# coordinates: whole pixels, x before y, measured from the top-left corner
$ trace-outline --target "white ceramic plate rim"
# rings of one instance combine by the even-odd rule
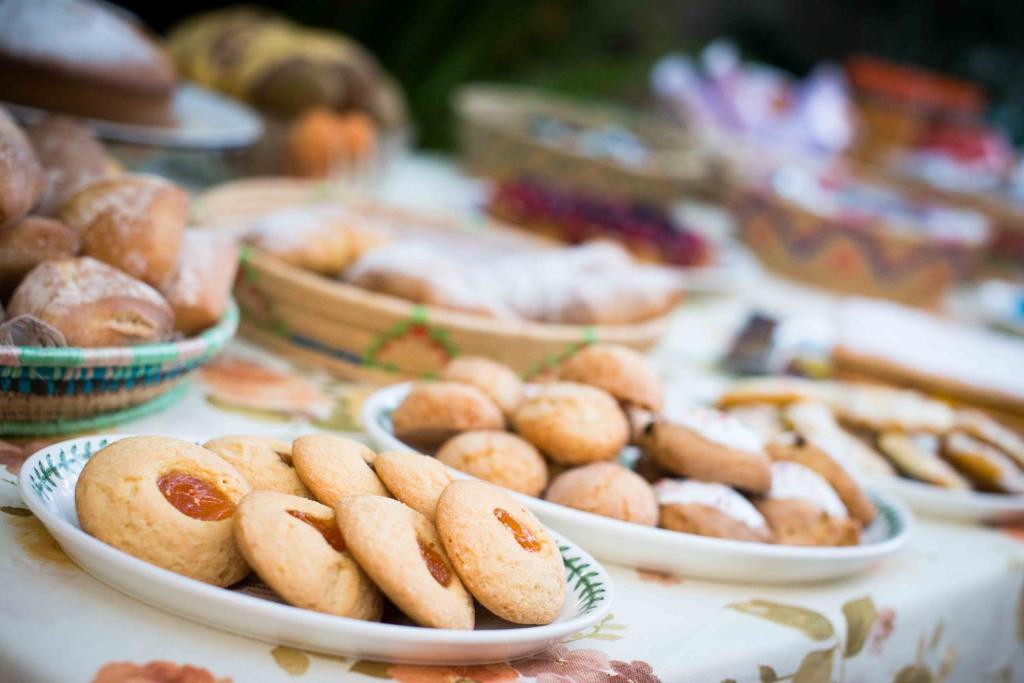
[[[968,490],[952,490],[897,476],[875,479],[880,487],[889,489],[897,496],[902,495],[922,500],[927,499],[928,503],[938,506],[956,507],[958,511],[971,511],[979,515],[990,514],[1024,513],[1024,495],[1001,494]],[[950,510],[951,514],[957,511]]]
[[[754,558],[766,557],[793,560],[869,560],[893,553],[906,543],[913,520],[912,514],[902,502],[875,492],[870,492],[874,498],[881,500],[901,518],[902,526],[901,532],[882,541],[855,546],[825,547],[789,546],[722,539],[634,524],[559,505],[531,496],[509,491],[512,496],[529,508],[555,519],[559,518],[604,529],[616,533],[663,544],[667,551],[691,552],[702,549],[732,552]],[[411,386],[411,381],[385,387],[376,391],[365,400],[361,413],[363,427],[380,450],[397,450],[416,451],[382,427],[378,421],[379,416],[399,403]],[[449,468],[453,475],[463,478],[473,478],[461,472]]]
[[[590,612],[551,624],[507,629],[492,629],[468,631],[430,628],[372,622],[331,615],[266,600],[206,584],[145,562],[92,537],[76,526],[51,512],[31,488],[30,474],[47,453],[59,447],[65,448],[95,440],[117,441],[130,435],[95,435],[55,443],[35,453],[24,462],[20,471],[18,486],[23,501],[48,529],[54,527],[73,537],[92,553],[112,565],[118,565],[138,576],[149,576],[159,589],[180,591],[194,598],[205,599],[293,625],[304,623],[319,628],[343,627],[360,631],[367,636],[399,638],[416,644],[451,643],[504,645],[558,638],[584,630],[601,620],[609,611],[614,595],[614,587],[605,569],[586,551],[556,532],[549,530],[559,545],[568,546],[569,550],[591,565],[588,569],[597,572],[596,579],[604,584],[606,590],[597,600],[597,606]],[[97,580],[121,590],[117,584],[97,576]],[[200,621],[182,612],[176,613],[192,621]],[[126,592],[130,596],[148,604],[147,600]],[[573,595],[573,586],[567,586],[569,597]],[[204,622],[223,631],[216,623]]]

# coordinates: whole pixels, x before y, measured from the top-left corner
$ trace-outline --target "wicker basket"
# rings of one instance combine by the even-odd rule
[[[238,309],[232,302],[220,323],[200,334],[184,341],[111,348],[44,348],[0,346],[0,435],[51,435],[98,429],[161,409],[180,397],[184,392],[183,379],[216,354],[234,334],[238,324]]]
[[[287,358],[325,368],[346,378],[381,383],[433,376],[451,358],[460,354],[484,355],[502,361],[528,377],[556,363],[581,345],[597,340],[619,343],[644,351],[654,345],[668,326],[668,315],[637,324],[593,327],[504,320],[420,305],[310,273],[255,250],[245,248],[235,294],[243,313],[242,334],[266,345]],[[480,230],[480,222],[461,223],[448,217],[409,212],[348,191],[340,185],[288,179],[267,178],[233,182],[210,191],[196,201],[197,221],[211,227],[241,226],[264,213],[314,201],[337,200],[376,216],[423,229],[439,231]],[[488,221],[486,238],[513,246],[549,246],[555,243]]]
[[[986,248],[986,243],[946,242],[924,235],[893,230],[882,221],[866,224],[848,224],[842,220],[817,214],[796,202],[783,198],[760,184],[751,184],[734,192],[731,203],[742,238],[768,268],[796,280],[844,293],[895,300],[910,305],[928,308],[937,307],[949,288],[975,270]]]
[[[665,206],[686,194],[705,192],[719,184],[723,170],[719,161],[680,126],[653,116],[612,106],[576,100],[522,87],[476,84],[459,89],[454,102],[459,119],[459,145],[463,160],[469,171],[500,180],[530,178],[554,187],[612,200],[619,200]],[[545,142],[531,128],[531,122],[538,119],[555,121],[568,128],[583,130],[610,126],[627,130],[648,149],[648,157],[640,164],[623,163],[608,157],[591,155],[567,145]]]

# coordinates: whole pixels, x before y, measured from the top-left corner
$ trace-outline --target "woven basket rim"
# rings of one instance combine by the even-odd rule
[[[219,323],[197,335],[183,340],[131,346],[90,348],[78,347],[49,348],[0,346],[0,367],[47,367],[56,368],[79,367],[137,367],[155,365],[179,365],[198,358],[211,356],[222,348],[235,334],[239,321],[239,308],[232,297]]]

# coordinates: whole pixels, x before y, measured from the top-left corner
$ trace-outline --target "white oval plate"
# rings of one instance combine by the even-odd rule
[[[913,515],[898,501],[875,492],[871,496],[879,511],[878,518],[864,530],[861,545],[852,547],[799,547],[736,541],[708,537],[633,524],[577,510],[518,493],[509,492],[530,509],[547,525],[573,538],[596,557],[609,562],[633,567],[678,573],[707,579],[765,583],[796,583],[830,579],[853,574],[896,552],[906,543]],[[387,386],[368,397],[362,409],[363,426],[378,450],[415,450],[396,439],[391,430],[390,414],[408,392],[410,383]],[[459,477],[469,476],[452,470]]]
[[[896,476],[875,479],[874,483],[880,488],[902,500],[916,512],[927,515],[966,522],[1017,523],[1024,521],[1024,495],[1013,495],[951,490]]]
[[[105,445],[125,436],[94,436],[70,440],[44,448],[29,458],[20,470],[19,487],[23,500],[73,560],[95,578],[139,600],[191,620],[240,635],[318,652],[400,663],[427,664],[479,664],[505,661],[535,654],[598,622],[607,613],[614,594],[609,576],[595,560],[567,539],[554,534],[564,561],[569,592],[563,610],[554,623],[541,626],[516,626],[483,614],[475,631],[436,629],[362,621],[296,608],[267,598],[266,588],[254,582],[224,590],[168,571],[131,556],[88,535],[78,525],[74,495],[77,479],[87,459]]]

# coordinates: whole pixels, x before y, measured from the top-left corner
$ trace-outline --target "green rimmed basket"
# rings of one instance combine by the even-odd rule
[[[110,348],[47,348],[0,346],[0,436],[51,435],[93,430],[149,414],[170,405],[184,394],[183,380],[221,350],[237,329],[239,317],[237,306],[232,301],[220,322],[198,335],[181,341]]]

